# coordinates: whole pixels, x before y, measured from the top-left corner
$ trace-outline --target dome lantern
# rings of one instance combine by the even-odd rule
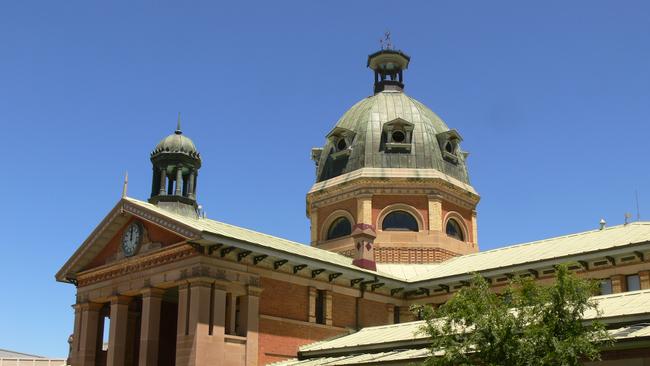
[[[201,157],[192,140],[182,134],[180,116],[180,112],[175,132],[161,140],[151,154],[151,160],[153,167],[152,190],[149,202],[183,215],[198,217],[197,210],[196,191],[198,172],[201,166]]]
[[[367,66],[374,71],[374,93],[378,93],[385,90],[394,90],[401,91],[404,89],[403,76],[403,71],[408,68],[410,57],[401,51],[390,49],[383,49],[368,56]]]

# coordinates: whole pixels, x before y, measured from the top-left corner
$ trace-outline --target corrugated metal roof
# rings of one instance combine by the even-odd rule
[[[367,353],[335,357],[329,357],[309,359],[304,360],[292,359],[271,364],[274,366],[300,366],[323,365],[343,365],[366,364],[375,364],[379,363],[421,359],[428,357],[430,353],[428,349],[414,349],[398,350],[386,352],[372,353]]]
[[[357,332],[334,339],[314,343],[300,347],[300,352],[305,352],[330,349],[346,348],[398,342],[412,341],[418,339],[427,339],[426,335],[419,332],[420,327],[424,325],[424,321],[416,321],[412,322],[363,328]]]
[[[168,217],[184,225],[188,226],[197,230],[246,242],[264,247],[271,248],[282,252],[294,254],[309,258],[326,262],[358,271],[367,272],[371,274],[377,274],[376,272],[363,269],[352,264],[352,259],[343,255],[284,239],[240,227],[205,218],[194,218],[181,215],[168,211],[152,204],[134,199],[129,197],[124,197],[126,201],[146,209]],[[400,278],[387,274],[382,273],[385,277],[400,280]]]
[[[603,230],[595,230],[506,247],[453,258],[438,264],[417,265],[409,264],[385,264],[379,263],[377,272],[365,270],[353,265],[351,258],[339,254],[236,226],[204,218],[197,219],[173,213],[152,204],[127,197],[126,201],[175,220],[194,229],[239,240],[280,251],[330,263],[351,269],[380,275],[387,278],[409,282],[416,282],[495,269],[508,266],[547,260],[601,250],[620,247],[631,244],[650,241],[650,222],[638,222],[607,228]]]
[[[595,230],[563,236],[495,249],[457,257],[448,260],[433,268],[427,273],[408,279],[413,282],[483,271],[508,266],[547,260],[601,250],[625,246],[629,244],[646,242],[650,240],[650,222],[636,222],[625,225],[615,226],[601,230]]]
[[[420,328],[424,323],[422,320],[413,322],[364,328],[355,333],[330,340],[318,342],[300,347],[301,352],[319,351],[386,344],[397,342],[407,342],[416,340],[427,339],[426,335],[418,332]],[[616,294],[592,297],[598,304],[601,313],[598,317],[595,311],[590,311],[585,314],[584,319],[605,318],[613,318],[634,315],[647,315],[650,321],[650,289]]]
[[[0,358],[15,358],[32,359],[36,359],[45,358],[42,356],[40,356],[29,354],[18,352],[13,351],[4,349],[0,349]]]

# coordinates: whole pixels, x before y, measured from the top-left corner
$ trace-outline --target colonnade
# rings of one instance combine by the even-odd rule
[[[177,287],[178,299],[175,314],[163,314],[166,290],[155,288],[146,288],[131,296],[115,295],[102,302],[85,302],[76,304],[73,342],[70,358],[72,366],[78,366],[193,365],[221,365],[228,364],[257,365],[258,352],[259,304],[260,288],[248,285],[235,292],[214,279],[195,278],[179,283]],[[103,352],[103,319],[107,309],[110,322],[107,348]],[[160,340],[175,325],[175,342]],[[140,323],[134,323],[134,309]],[[175,346],[174,353],[166,348]]]

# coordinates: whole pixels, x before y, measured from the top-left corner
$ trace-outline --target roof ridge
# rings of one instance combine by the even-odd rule
[[[340,257],[342,259],[348,259],[350,258],[341,254],[318,248],[309,245],[266,233],[249,228],[227,223],[222,221],[215,220],[210,218],[203,218],[193,219],[189,217],[182,216],[175,213],[166,211],[165,213],[170,215],[181,216],[182,219],[186,219],[195,220],[199,222],[203,220],[207,221],[232,228],[246,231],[260,235],[269,238],[273,239],[280,240],[288,244],[299,246],[302,248],[310,248],[309,250],[317,251],[322,253],[326,253],[329,255]],[[129,197],[125,197],[125,198],[135,202],[153,206],[160,210],[160,208],[148,202],[142,201],[135,198]]]
[[[650,225],[650,222],[644,221],[632,222],[634,223],[622,224],[605,228],[601,230],[597,229],[567,234],[526,242],[505,245],[500,247],[459,256],[450,259],[442,263],[450,262],[457,259],[471,257],[487,253],[496,252],[509,249],[533,245],[555,240],[579,236],[625,228],[631,226]]]

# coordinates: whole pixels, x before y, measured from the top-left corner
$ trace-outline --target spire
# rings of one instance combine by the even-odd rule
[[[182,134],[181,127],[181,115],[179,111],[178,115],[177,126],[177,130],[176,128],[175,134],[179,135]]]
[[[123,186],[122,194],[122,198],[126,197],[127,196],[128,182],[128,171],[125,171],[125,176]]]

